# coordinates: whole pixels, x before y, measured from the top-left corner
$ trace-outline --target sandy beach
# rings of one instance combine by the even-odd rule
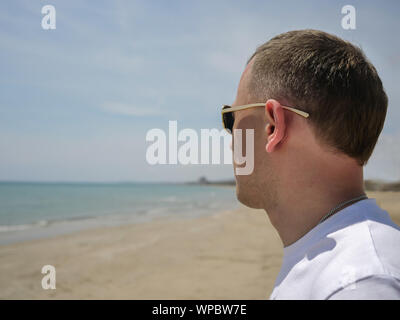
[[[282,245],[277,233],[271,225],[265,212],[242,207],[235,211],[217,212],[211,216],[187,219],[166,218],[144,223],[115,227],[108,227],[77,232],[72,234],[51,238],[0,246],[0,299],[7,299],[262,299],[268,299],[280,267],[282,256]],[[381,207],[388,211],[394,221],[400,225],[400,192],[367,192],[369,198],[376,198]],[[43,266],[49,264],[56,267],[56,290],[43,290],[41,286],[42,275],[41,270]]]

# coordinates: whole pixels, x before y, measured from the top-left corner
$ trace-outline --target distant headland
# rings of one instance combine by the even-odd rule
[[[400,191],[400,181],[390,182],[379,180],[364,180],[364,187],[366,191]],[[235,186],[236,184],[235,179],[222,180],[212,181],[208,180],[205,176],[201,176],[197,181],[191,182],[186,183],[192,185],[210,185]]]

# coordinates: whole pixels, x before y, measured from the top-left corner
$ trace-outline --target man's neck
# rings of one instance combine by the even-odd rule
[[[311,230],[318,225],[319,221],[332,209],[342,203],[364,194],[363,182],[344,188],[337,188],[331,184],[324,186],[329,186],[329,189],[322,186],[315,188],[310,188],[297,193],[285,193],[279,198],[278,205],[274,208],[266,209],[268,215],[272,223],[278,232],[283,243],[284,247],[291,245],[302,237]],[[352,204],[351,203],[342,207],[339,211]]]

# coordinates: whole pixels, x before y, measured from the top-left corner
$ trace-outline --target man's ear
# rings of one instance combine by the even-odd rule
[[[266,103],[265,110],[265,115],[268,122],[266,128],[267,138],[266,151],[269,153],[273,152],[279,143],[283,140],[285,133],[286,127],[285,116],[284,111],[281,105],[278,101],[273,99],[269,99]]]

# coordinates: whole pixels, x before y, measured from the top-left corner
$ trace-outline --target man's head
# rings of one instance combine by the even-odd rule
[[[254,172],[248,176],[237,176],[237,194],[240,201],[249,206],[259,208],[274,207],[279,200],[280,194],[291,181],[298,185],[310,183],[320,174],[332,175],[342,171],[362,170],[362,166],[366,164],[371,155],[384,124],[388,101],[378,74],[361,50],[348,42],[326,33],[314,30],[290,31],[277,36],[259,47],[250,59],[240,81],[236,99],[233,106],[265,102],[265,107],[252,108],[235,112],[234,129],[255,129],[254,136]],[[304,118],[281,107],[291,106],[309,113],[309,118]]]

